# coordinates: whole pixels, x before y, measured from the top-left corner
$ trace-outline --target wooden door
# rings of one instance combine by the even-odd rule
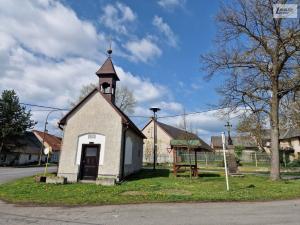
[[[82,151],[80,169],[80,179],[85,180],[96,180],[98,174],[99,156],[100,149],[100,145],[90,144],[86,145],[83,145],[82,147]]]

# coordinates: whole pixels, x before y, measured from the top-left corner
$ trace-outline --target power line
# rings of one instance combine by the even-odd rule
[[[224,107],[220,107],[218,108],[210,109],[199,111],[192,112],[188,113],[177,114],[171,115],[159,116],[156,118],[160,119],[167,118],[177,117],[185,115],[186,116],[190,115],[194,115],[209,112],[223,109],[227,109]],[[34,111],[49,111],[54,110],[69,111],[70,109],[59,108],[57,107],[47,106],[34,104],[28,103],[20,103],[20,104],[29,106],[33,107],[37,107],[47,109],[49,110],[31,110]],[[151,116],[134,115],[130,115],[127,117],[134,118],[151,118]],[[231,117],[234,118],[240,115],[235,115],[237,116]]]
[[[29,106],[34,107],[44,108],[54,110],[58,110],[67,111],[70,109],[66,109],[54,107],[46,106],[33,104],[27,103],[23,103],[21,102],[20,104]]]
[[[221,108],[210,109],[201,111],[197,111],[188,113],[176,114],[174,115],[160,116],[157,118],[164,118],[177,117],[185,115],[185,116],[190,115],[199,114],[208,112],[222,109],[226,109],[223,107],[219,107]]]

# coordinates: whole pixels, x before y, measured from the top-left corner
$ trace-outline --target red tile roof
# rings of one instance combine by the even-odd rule
[[[42,142],[43,138],[44,140],[44,142],[48,144],[52,149],[52,151],[60,151],[61,149],[61,143],[62,139],[61,138],[51,134],[42,132],[41,131],[33,130],[34,134],[38,136],[39,140]]]

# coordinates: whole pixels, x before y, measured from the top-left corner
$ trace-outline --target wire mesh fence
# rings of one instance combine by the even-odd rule
[[[251,151],[244,151],[240,157],[239,156],[240,165],[245,166],[268,167],[269,167],[270,163],[270,157],[267,153],[263,153]],[[197,152],[197,160],[198,166],[203,167],[223,167],[224,165],[223,152],[222,151],[218,152]],[[186,151],[179,152],[177,156],[179,161],[183,163],[187,162],[194,162],[195,158],[194,152],[189,153]],[[168,154],[158,154],[156,161],[160,164],[173,164],[173,157],[172,152]],[[153,155],[150,155],[150,157],[144,158],[144,163],[153,163]],[[228,152],[225,154],[228,156]]]
[[[270,157],[267,153],[249,152],[243,152],[242,156],[240,158],[240,164],[243,165],[247,165],[251,166],[252,165],[257,167],[260,166],[269,166],[270,164]],[[224,157],[222,152],[201,152],[197,153],[197,161],[198,165],[203,166],[214,166],[218,167],[218,166],[222,167],[224,162]],[[193,163],[195,159],[194,153],[189,154],[185,152],[183,153],[184,152],[180,153],[179,154],[180,160],[183,162],[187,162],[191,159]],[[226,153],[227,157],[230,153]]]

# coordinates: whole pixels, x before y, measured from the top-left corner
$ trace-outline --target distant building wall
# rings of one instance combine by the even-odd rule
[[[172,163],[173,161],[173,156],[170,147],[170,142],[172,138],[164,131],[161,127],[157,126],[157,163]],[[147,138],[144,142],[143,161],[143,162],[148,163],[154,162],[153,161],[153,155],[154,129],[154,122],[152,121],[144,128],[143,133]]]

